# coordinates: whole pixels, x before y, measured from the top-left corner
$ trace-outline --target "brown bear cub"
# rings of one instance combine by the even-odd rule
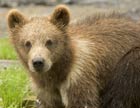
[[[41,103],[39,108],[99,108],[101,103],[100,93],[104,88],[109,80],[114,76],[114,72],[112,70],[116,65],[120,58],[126,53],[133,47],[139,45],[140,41],[140,32],[139,25],[131,19],[128,19],[115,13],[110,14],[106,15],[107,14],[93,15],[82,19],[76,22],[70,22],[70,15],[69,11],[66,6],[61,5],[57,6],[52,14],[48,16],[27,18],[23,14],[16,10],[11,10],[8,15],[8,23],[11,39],[17,53],[23,65],[27,68],[35,86],[38,97]]]

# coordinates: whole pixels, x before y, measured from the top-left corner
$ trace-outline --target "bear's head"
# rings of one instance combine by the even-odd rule
[[[54,11],[50,16],[38,17],[34,17],[29,19],[25,17],[22,13],[17,10],[14,9],[10,11],[7,18],[8,22],[9,32],[10,30],[11,39],[16,50],[19,56],[19,57],[25,66],[32,72],[38,72],[40,73],[49,71],[55,63],[61,60],[68,48],[69,40],[67,34],[67,30],[70,19],[70,15],[68,10],[66,6],[62,5],[57,6]]]

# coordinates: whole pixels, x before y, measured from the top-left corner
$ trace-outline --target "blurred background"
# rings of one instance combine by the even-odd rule
[[[100,12],[109,12],[113,10],[118,11],[129,17],[133,18],[135,20],[139,20],[140,22],[140,0],[0,0],[0,108],[36,108],[35,105],[36,96],[32,92],[30,88],[30,80],[21,64],[19,63],[18,58],[14,49],[9,40],[7,27],[6,18],[8,11],[13,8],[19,9],[22,12],[27,16],[42,15],[47,15],[51,13],[56,5],[61,4],[66,4],[70,8],[71,14],[71,19],[74,20],[78,19],[87,15],[88,15]]]
[[[130,16],[136,20],[139,20],[140,18],[140,0],[0,0],[0,37],[7,36],[7,28],[6,30],[7,25],[5,20],[7,19],[5,18],[8,11],[9,10],[12,8],[17,8],[28,16],[39,15],[46,15],[50,13],[57,4],[67,4],[69,7],[71,11],[72,17],[72,19],[76,19],[96,12],[101,11],[115,10],[120,11],[124,13],[129,16]]]

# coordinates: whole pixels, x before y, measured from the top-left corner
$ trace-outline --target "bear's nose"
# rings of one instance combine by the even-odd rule
[[[42,58],[35,58],[32,60],[33,66],[37,71],[41,71],[43,69],[44,65],[44,59]]]

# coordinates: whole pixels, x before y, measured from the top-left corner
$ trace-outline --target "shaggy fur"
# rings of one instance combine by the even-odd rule
[[[107,85],[103,91],[102,96],[101,96],[103,100],[102,101],[102,107],[100,108],[140,108],[140,91],[139,93],[140,87],[140,47],[134,47],[136,48],[132,48],[129,52],[125,54],[117,64],[114,70],[112,71],[115,73],[114,77],[109,80]]]
[[[98,15],[98,17],[91,16],[87,18],[80,20],[75,23],[71,22],[69,25],[70,15],[68,9],[62,5],[57,7],[51,15],[47,17],[36,17],[29,19],[22,15],[20,12],[13,10],[10,11],[8,17],[8,22],[11,39],[14,46],[20,59],[23,64],[27,69],[36,87],[36,91],[38,96],[42,103],[40,107],[41,108],[99,108],[100,104],[100,92],[106,85],[108,81],[114,74],[112,70],[123,55],[127,52],[133,47],[138,45],[140,42],[140,31],[139,26],[135,22],[130,19],[127,19],[123,17],[118,17],[118,14],[102,15]],[[32,65],[32,60],[38,56],[43,58],[45,62],[42,72],[35,71]]]

